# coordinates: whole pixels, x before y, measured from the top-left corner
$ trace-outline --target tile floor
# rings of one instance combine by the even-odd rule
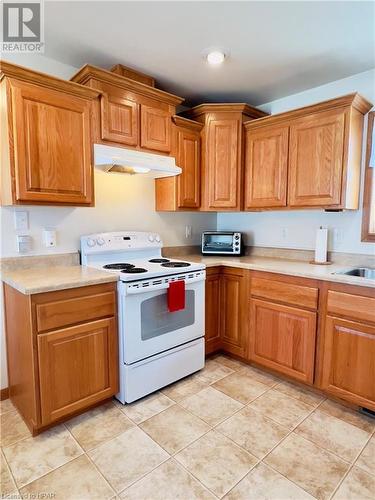
[[[9,400],[1,402],[1,498],[39,498],[44,494],[51,494],[54,499],[74,500],[79,499],[175,500],[212,499],[216,498],[256,500],[312,499],[363,500],[375,498],[375,421],[316,394],[254,368],[221,355],[208,360],[204,370],[134,404],[123,406],[114,401],[90,411],[33,438]]]

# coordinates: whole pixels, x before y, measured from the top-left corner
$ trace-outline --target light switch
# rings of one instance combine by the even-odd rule
[[[187,239],[191,239],[192,235],[192,226],[190,225],[186,225],[185,228],[185,238]]]
[[[29,228],[28,216],[28,212],[26,211],[21,211],[17,210],[14,212],[15,226],[16,231],[27,231]]]

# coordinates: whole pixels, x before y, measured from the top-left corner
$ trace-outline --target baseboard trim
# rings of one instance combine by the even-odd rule
[[[1,401],[9,398],[9,388],[7,387],[2,389],[1,388],[0,395],[0,399]]]

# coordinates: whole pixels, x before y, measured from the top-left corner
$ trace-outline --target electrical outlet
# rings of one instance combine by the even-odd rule
[[[339,245],[340,244],[343,242],[344,234],[344,230],[341,228],[334,228],[333,231],[333,239],[334,243]]]
[[[192,226],[188,225],[186,225],[185,228],[185,238],[187,239],[191,239],[192,237]]]
[[[56,245],[56,230],[52,229],[44,229],[43,232],[43,237],[44,243],[46,247],[55,247]]]
[[[281,234],[283,239],[286,239],[288,236],[288,229],[286,227],[282,227],[281,230]]]

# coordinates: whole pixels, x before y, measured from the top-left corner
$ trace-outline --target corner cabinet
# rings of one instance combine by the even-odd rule
[[[183,170],[180,175],[166,178],[156,179],[155,183],[156,197],[156,210],[163,211],[196,210],[200,208],[201,192],[201,183],[200,132],[203,125],[199,123],[177,116],[173,116],[173,149],[172,153],[176,159],[176,164]]]
[[[28,295],[22,294],[8,285],[4,285],[4,295],[9,384],[9,392],[10,398],[20,412],[31,431],[36,434],[52,424],[84,411],[90,407],[113,396],[118,390],[118,345],[116,315],[116,285],[111,283],[66,290]]]
[[[79,205],[92,205],[94,200],[93,186],[92,157],[92,120],[93,110],[98,101],[98,92],[84,87],[1,61],[0,72],[0,90],[2,130],[1,139],[1,201],[3,205],[18,204]]]
[[[265,116],[267,114],[245,104],[202,104],[190,110],[186,113],[188,117],[203,123],[202,136],[202,178],[201,211],[237,211],[241,210],[243,202],[242,190],[243,176],[243,122],[247,120]]]
[[[155,88],[153,79],[147,76],[120,65],[115,66],[110,72],[90,65],[86,65],[72,77],[73,81],[94,89],[100,93],[100,99],[95,111],[95,127],[94,134],[96,143],[132,148],[169,155],[172,148],[172,117],[176,111],[176,106],[184,102],[181,98]]]
[[[326,304],[327,314],[324,321],[324,327],[322,334],[320,354],[321,364],[321,378],[320,387],[329,394],[375,411],[375,292],[372,288],[367,289],[347,286],[334,285],[329,288],[326,297]]]
[[[363,120],[364,116],[372,106],[358,94],[349,95],[303,108],[245,123],[246,135],[245,185],[245,210],[251,210],[273,208],[290,208],[357,209],[359,197]]]
[[[222,349],[229,353],[242,357],[246,357],[247,341],[246,296],[248,288],[248,271],[229,267],[215,267],[206,269],[206,328],[205,335],[206,355]]]

